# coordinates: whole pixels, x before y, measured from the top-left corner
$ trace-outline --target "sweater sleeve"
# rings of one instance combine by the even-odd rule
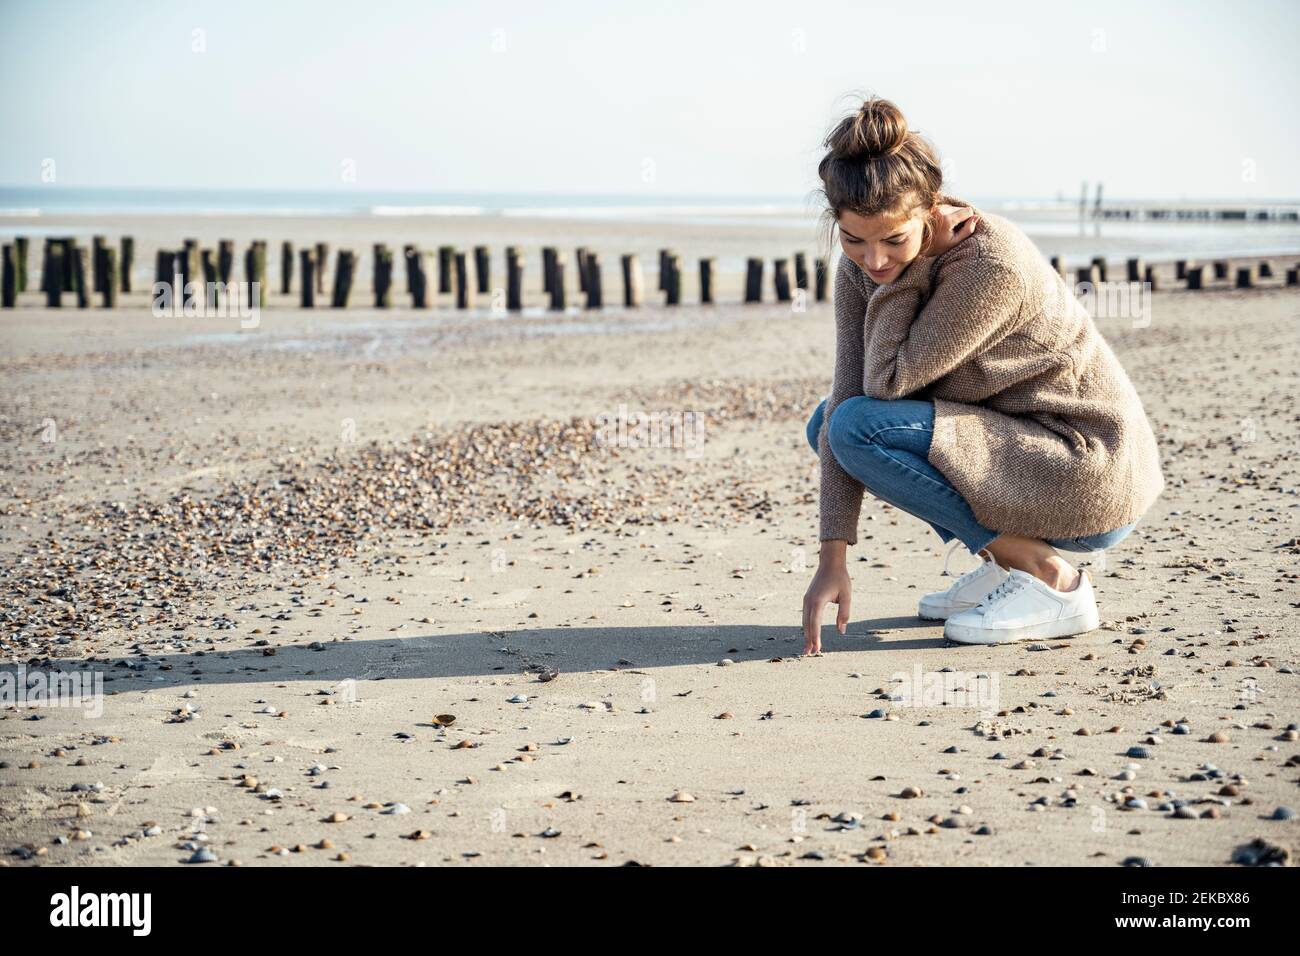
[[[857,543],[857,531],[864,486],[841,467],[829,446],[828,429],[834,409],[846,398],[863,394],[863,331],[868,294],[863,287],[874,288],[875,284],[864,276],[855,277],[852,271],[858,268],[849,258],[842,256],[837,267],[834,291],[834,306],[836,321],[836,354],[832,388],[825,404],[818,442],[821,467],[820,490],[820,540],[844,540],[851,545]]]
[[[916,258],[895,282],[881,286],[871,298],[871,315],[866,333],[865,382],[869,395],[885,399],[898,399],[924,388],[1010,334],[1020,322],[1026,286],[1019,270],[998,259],[968,254]],[[934,274],[933,292],[924,300]]]

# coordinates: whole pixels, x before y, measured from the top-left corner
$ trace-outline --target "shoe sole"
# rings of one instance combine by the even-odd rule
[[[978,602],[964,604],[946,609],[919,601],[917,616],[921,619],[931,621],[943,621],[952,615],[978,606]]]
[[[968,644],[993,645],[1018,642],[1026,640],[1071,637],[1087,633],[1099,627],[1099,612],[1094,608],[1088,612],[1041,625],[1034,625],[1018,628],[997,630],[952,623],[945,624],[944,637],[957,643]]]

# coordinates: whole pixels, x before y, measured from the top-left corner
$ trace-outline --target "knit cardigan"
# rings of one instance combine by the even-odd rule
[[[974,232],[943,255],[914,258],[893,282],[878,285],[849,257],[841,256],[835,275],[836,357],[833,381],[818,438],[821,467],[820,512],[821,540],[856,541],[864,485],[842,468],[829,447],[828,430],[838,403],[858,394],[880,399],[925,399],[934,403],[934,428],[928,459],[968,502],[979,523],[995,531],[1040,538],[1070,538],[1107,532],[1138,520],[1164,489],[1156,440],[1138,394],[1112,350],[1070,288],[1019,228],[1005,218],[975,210],[980,217]],[[945,195],[940,201],[959,206],[971,204]]]

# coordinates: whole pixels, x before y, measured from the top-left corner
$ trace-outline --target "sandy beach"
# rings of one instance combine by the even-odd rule
[[[830,304],[687,307],[495,318],[409,311],[267,309],[255,331],[230,319],[156,319],[140,300],[112,312],[23,306],[4,315],[0,522],[4,674],[99,676],[102,706],[6,706],[0,713],[0,857],[6,865],[234,864],[871,865],[1228,865],[1294,854],[1300,801],[1297,448],[1300,443],[1300,293],[1274,280],[1267,289],[1156,292],[1149,324],[1097,322],[1137,385],[1160,442],[1167,490],[1131,537],[1105,556],[1078,556],[1096,579],[1103,628],[1075,639],[984,648],[955,646],[914,614],[920,594],[947,587],[940,541],[923,522],[866,495],[859,544],[848,551],[854,584],[852,624],[841,638],[828,609],[822,656],[801,658],[800,605],[817,560],[817,464],[804,425],[830,384],[835,329]],[[600,424],[654,411],[674,428],[609,444]],[[948,682],[948,703],[919,691]],[[953,574],[974,562],[959,549]]]

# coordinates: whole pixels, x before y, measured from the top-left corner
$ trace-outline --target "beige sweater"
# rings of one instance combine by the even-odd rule
[[[1138,394],[1089,314],[1027,236],[1006,218],[977,211],[981,218],[973,234],[941,256],[916,258],[892,283],[877,285],[848,256],[840,257],[835,279],[836,363],[819,439],[821,467],[821,540],[841,539],[855,545],[864,486],[841,468],[827,444],[826,431],[837,404],[852,395],[933,400],[936,421],[928,459],[967,500],[980,523],[993,530],[1043,538],[1077,537],[1110,531],[1139,519],[1164,489],[1157,444]],[[942,201],[963,207],[971,204],[946,195]]]

